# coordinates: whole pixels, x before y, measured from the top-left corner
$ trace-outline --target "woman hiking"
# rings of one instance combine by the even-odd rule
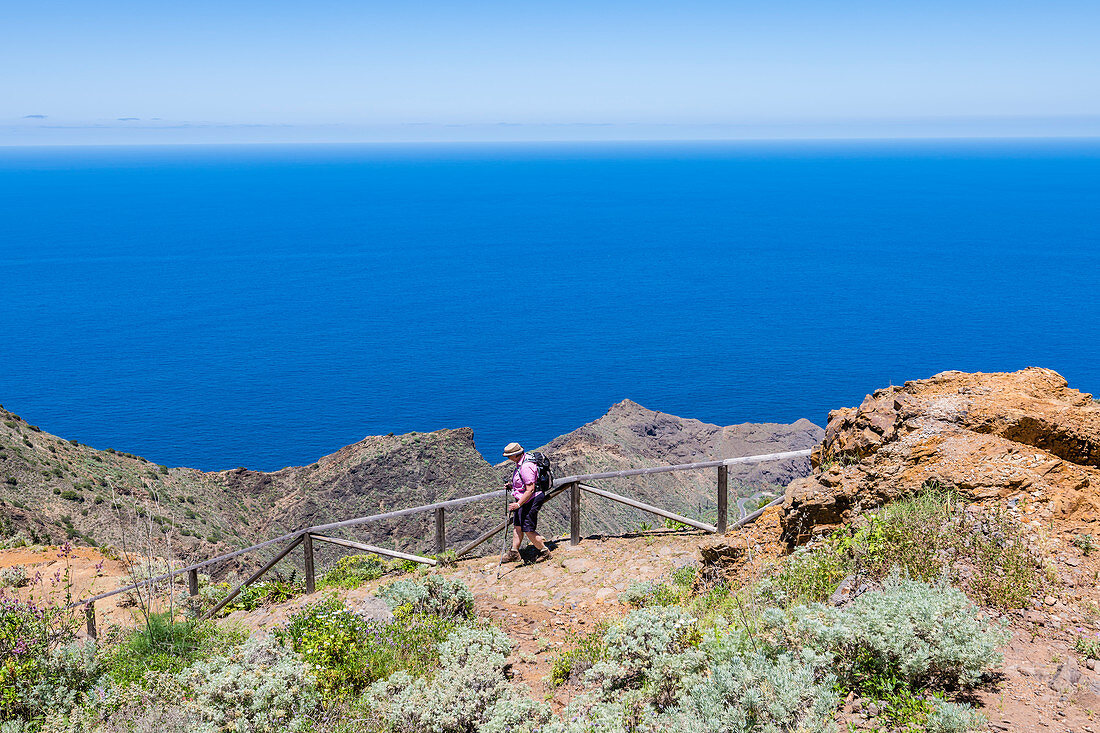
[[[520,444],[512,442],[505,447],[503,455],[515,463],[511,481],[513,501],[507,508],[514,513],[514,531],[511,551],[504,557],[504,562],[513,562],[521,559],[519,551],[525,534],[530,542],[539,552],[535,562],[539,562],[549,559],[551,555],[544,543],[544,538],[537,533],[538,512],[545,498],[544,492],[537,489],[538,468],[534,461],[530,460]]]

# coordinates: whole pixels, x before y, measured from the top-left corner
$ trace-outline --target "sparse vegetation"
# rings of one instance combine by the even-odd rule
[[[897,567],[910,577],[930,581],[954,572],[958,563],[970,567],[972,575],[963,585],[978,600],[998,608],[1020,608],[1039,588],[1042,578],[1030,539],[1017,520],[996,509],[970,516],[957,495],[931,483],[919,493],[893,503],[836,532],[821,541],[798,549],[772,578],[768,590],[777,601],[784,604],[825,601],[845,577],[879,581]]]
[[[1079,534],[1074,535],[1073,541],[1074,545],[1081,551],[1083,556],[1088,556],[1095,547],[1094,539],[1091,534]]]
[[[609,625],[607,621],[601,621],[593,631],[583,635],[572,635],[569,641],[569,647],[554,658],[550,676],[551,685],[559,686],[573,680],[580,681],[582,675],[598,661],[606,655],[606,646],[604,636]]]

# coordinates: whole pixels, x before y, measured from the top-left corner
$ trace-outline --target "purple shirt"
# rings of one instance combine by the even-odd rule
[[[512,478],[512,490],[513,496],[517,501],[522,496],[526,489],[526,485],[536,483],[538,473],[537,466],[526,458],[525,453],[518,465],[518,469],[514,470]]]

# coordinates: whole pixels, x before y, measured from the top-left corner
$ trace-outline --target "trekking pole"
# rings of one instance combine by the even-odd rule
[[[498,563],[497,572],[497,581],[501,576],[501,569],[503,564],[503,560],[507,551],[509,536],[509,529],[512,525],[514,521],[514,514],[508,509],[508,505],[510,498],[510,494],[506,492],[505,499],[505,505],[506,521],[503,534],[502,549]]]

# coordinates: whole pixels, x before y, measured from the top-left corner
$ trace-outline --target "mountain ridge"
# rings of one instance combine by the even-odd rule
[[[243,468],[206,472],[191,468],[159,466],[142,457],[112,449],[100,450],[43,431],[0,407],[0,541],[10,544],[67,540],[88,545],[119,544],[139,525],[181,557],[208,557],[303,527],[488,492],[501,487],[508,474],[507,465],[490,465],[476,449],[470,427],[366,437],[308,464],[266,472]],[[718,426],[653,411],[627,399],[612,406],[603,416],[543,446],[561,475],[594,472],[607,465],[626,468],[678,463],[685,456],[717,457],[720,451],[767,452],[812,447],[825,432],[805,419],[790,425],[759,423]],[[632,491],[617,484],[608,488],[681,512],[698,509],[704,496],[713,496],[712,479],[678,476],[636,484]],[[370,527],[369,539],[361,531],[356,539],[415,552],[427,552],[433,516],[424,513]],[[473,538],[499,520],[504,509],[479,502],[447,513],[449,546]],[[752,470],[738,485],[778,487],[810,471],[808,461]],[[586,514],[585,531],[620,532],[636,527],[636,519],[617,510]],[[565,501],[547,510],[547,532],[560,532]]]

